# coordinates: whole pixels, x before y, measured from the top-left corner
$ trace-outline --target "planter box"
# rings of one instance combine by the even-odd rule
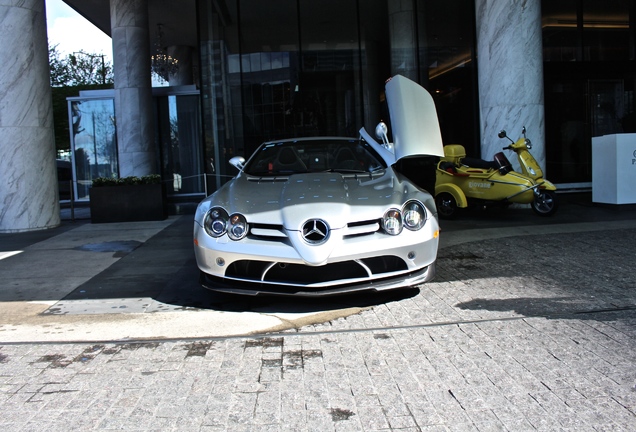
[[[153,221],[166,219],[167,215],[165,203],[165,192],[162,184],[146,184],[142,185],[125,185],[94,187],[90,191],[90,207],[92,223],[128,222],[133,221]]]

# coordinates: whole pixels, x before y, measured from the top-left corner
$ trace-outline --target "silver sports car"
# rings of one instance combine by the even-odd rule
[[[399,75],[386,82],[386,95],[390,114],[393,142],[389,142],[384,123],[376,127],[377,142],[362,128],[358,139],[329,137],[279,140],[263,143],[247,161],[238,156],[229,161],[240,170],[238,175],[200,203],[195,214],[194,233],[195,254],[203,286],[216,291],[253,295],[264,294],[315,296],[365,290],[384,290],[415,285],[431,280],[435,273],[439,228],[434,200],[428,192],[416,185],[397,168],[405,158],[424,155],[443,156],[443,148],[435,106],[429,93],[415,82]]]

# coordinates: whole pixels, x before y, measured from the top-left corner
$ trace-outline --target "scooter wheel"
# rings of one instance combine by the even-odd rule
[[[437,195],[435,198],[436,205],[439,217],[442,219],[453,219],[457,217],[458,209],[457,204],[455,198],[449,193],[444,192]]]
[[[558,205],[557,196],[554,191],[544,190],[540,190],[539,194],[535,198],[531,205],[532,208],[535,213],[540,216],[552,216],[556,212]]]

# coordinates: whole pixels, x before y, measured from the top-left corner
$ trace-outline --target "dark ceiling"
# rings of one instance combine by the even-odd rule
[[[195,0],[148,0],[149,18],[150,40],[154,40],[156,36],[158,23],[162,25],[164,42],[165,46],[180,45],[197,46],[196,15],[196,9]],[[111,35],[110,11],[110,0],[63,0],[67,4],[109,36]]]

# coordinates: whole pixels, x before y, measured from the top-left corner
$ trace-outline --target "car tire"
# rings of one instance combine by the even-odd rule
[[[457,203],[454,197],[449,193],[444,192],[437,195],[435,198],[436,205],[439,217],[442,219],[446,219],[448,220],[456,218],[458,211]]]
[[[544,190],[540,190],[538,195],[534,197],[536,198],[531,204],[532,209],[538,216],[552,216],[556,211],[558,207],[558,202],[556,193],[554,191]]]

